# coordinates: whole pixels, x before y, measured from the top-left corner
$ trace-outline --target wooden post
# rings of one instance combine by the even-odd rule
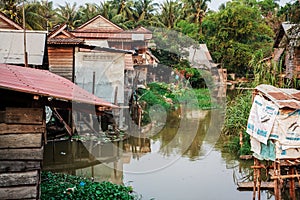
[[[258,200],[262,199],[261,198],[261,187],[260,189],[261,185],[261,168],[260,163],[258,159],[257,160],[257,166],[260,166],[257,170],[257,186]]]
[[[95,71],[93,72],[93,76],[92,89],[92,94],[96,93],[95,92]]]
[[[56,108],[55,108],[51,106],[52,107],[50,107],[54,114],[60,121],[62,123],[63,123],[66,130],[69,135],[72,136],[72,129],[70,127],[63,119],[57,111]]]
[[[24,41],[23,45],[24,51],[24,66],[27,67],[28,67],[28,60],[26,40],[26,27],[25,12],[25,1],[23,0],[23,29]]]
[[[295,189],[295,181],[293,175],[295,174],[295,170],[294,166],[291,166],[289,169],[289,173],[292,177],[291,176],[289,184],[290,188],[289,186],[290,198],[292,200],[296,200]]]
[[[257,158],[254,158],[254,165],[253,174],[254,172],[253,177],[253,195],[252,199],[255,200],[256,198],[256,194],[257,180],[257,167],[256,169],[257,163]]]
[[[282,186],[281,181],[282,181],[281,176],[281,172],[280,168],[281,164],[280,163],[280,159],[279,161],[278,159],[273,162],[274,166],[274,176],[272,177],[274,180],[274,190],[275,200],[281,200],[281,184]]]

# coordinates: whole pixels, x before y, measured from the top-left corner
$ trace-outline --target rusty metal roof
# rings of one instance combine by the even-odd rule
[[[119,107],[103,100],[88,92],[66,79],[50,72],[46,70],[42,70],[11,65],[4,64],[0,64],[0,88],[21,92],[43,96],[50,97],[60,100],[89,104],[104,108],[117,108]]]
[[[264,84],[257,86],[256,89],[257,90],[262,93],[262,94],[273,102],[280,108],[285,108],[300,109],[300,91],[295,89],[277,88],[273,86]]]

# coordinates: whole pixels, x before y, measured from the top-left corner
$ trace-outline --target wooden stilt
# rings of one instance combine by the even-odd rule
[[[261,185],[261,167],[257,169],[257,188],[258,200],[262,199],[261,198],[261,187],[260,189]],[[260,166],[260,163],[258,159],[257,162],[257,166]]]
[[[290,198],[292,200],[296,200],[295,189],[295,182],[294,177],[291,177],[290,180],[289,184],[290,188],[289,186]],[[293,165],[291,168],[290,166],[289,173],[289,174],[293,176],[295,173],[295,169]]]
[[[276,177],[274,180],[274,190],[275,200],[278,200],[279,193],[278,188],[278,180]],[[276,162],[273,162],[274,171],[274,175],[277,176],[278,175],[277,164]]]
[[[255,200],[256,198],[256,193],[257,179],[257,167],[256,169],[257,164],[257,160],[258,159],[254,158],[254,165],[253,174],[254,172],[253,177],[254,177],[253,180],[253,198],[251,199]]]

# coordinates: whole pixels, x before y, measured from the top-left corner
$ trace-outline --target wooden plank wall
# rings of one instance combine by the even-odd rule
[[[44,113],[44,109],[40,108],[6,108],[6,111],[1,111],[0,120],[0,199],[40,199],[40,179],[41,165],[43,157],[43,146],[42,137],[45,132]]]
[[[72,81],[73,71],[73,47],[61,47],[49,46],[48,49],[49,66],[49,70],[54,73],[70,80],[71,81]]]

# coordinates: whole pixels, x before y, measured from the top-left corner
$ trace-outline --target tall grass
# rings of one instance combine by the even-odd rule
[[[241,132],[243,132],[246,128],[247,122],[251,107],[251,102],[252,96],[251,91],[246,91],[239,94],[232,100],[227,104],[225,119],[225,123],[222,132],[227,135],[237,135]]]

